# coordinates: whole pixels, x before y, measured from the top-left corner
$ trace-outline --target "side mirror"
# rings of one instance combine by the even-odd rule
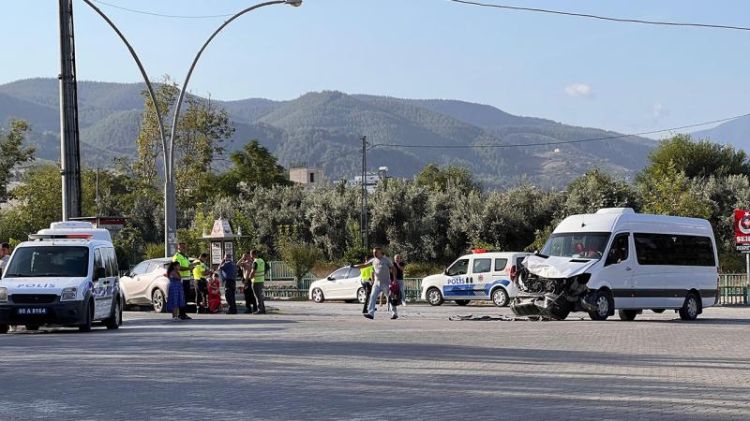
[[[331,276],[330,276],[326,279],[329,281],[333,281],[336,279],[334,278]]]
[[[100,267],[95,269],[94,274],[93,280],[95,281],[106,277],[106,273],[105,268]]]

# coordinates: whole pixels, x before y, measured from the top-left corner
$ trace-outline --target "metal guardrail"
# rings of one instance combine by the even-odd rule
[[[747,276],[746,274],[722,274],[720,276],[718,289],[719,297],[719,304],[724,305],[749,305],[748,297]]]

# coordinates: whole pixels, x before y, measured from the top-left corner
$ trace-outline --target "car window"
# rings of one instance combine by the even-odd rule
[[[147,262],[142,262],[137,265],[131,270],[131,274],[132,276],[136,276],[141,275],[147,272],[149,268],[149,263]]]
[[[504,271],[507,265],[508,259],[506,258],[496,258],[494,264],[494,270],[495,272],[499,272]]]
[[[335,280],[344,279],[346,279],[348,273],[350,268],[349,267],[345,267],[339,269],[332,273],[329,277]]]
[[[462,259],[457,261],[446,270],[446,274],[449,276],[465,275],[468,271],[469,259]]]
[[[102,249],[96,249],[95,251],[94,268],[94,276],[96,276],[96,272],[100,269],[105,269],[105,274],[106,272],[106,267],[102,254]]]
[[[358,268],[351,268],[347,276],[349,278],[356,278],[360,277],[361,273],[360,269]]]
[[[102,250],[105,261],[106,267],[106,273],[107,277],[114,277],[118,276],[118,268],[114,248],[104,248]]]
[[[476,274],[479,273],[486,273],[491,271],[491,264],[492,260],[489,258],[475,258],[473,262],[472,269],[472,273]]]

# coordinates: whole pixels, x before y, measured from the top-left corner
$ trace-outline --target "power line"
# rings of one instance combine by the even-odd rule
[[[91,0],[105,6],[122,10],[135,13],[152,16],[168,18],[189,19],[200,19],[223,18],[229,17],[234,14],[228,13],[230,14],[209,15],[172,15],[134,9],[121,6],[113,4],[99,0]]]
[[[750,27],[687,22],[662,21],[622,18],[564,11],[548,9],[515,6],[487,3],[475,1],[461,0],[447,0],[453,2],[468,5],[509,10],[527,12],[543,13],[585,18],[592,19],[616,22],[665,26],[686,27],[717,29],[729,30],[750,31]]]
[[[491,148],[513,148],[560,145],[618,139],[630,137],[637,137],[698,127],[726,122],[746,117],[750,117],[750,113],[746,114],[715,120],[664,129],[630,134],[624,134],[593,138],[589,138],[554,142],[544,142],[521,144],[491,144],[469,145],[445,145],[429,144],[415,145],[393,144],[376,144],[371,146],[371,148],[380,147],[407,148],[429,148],[452,149]]]

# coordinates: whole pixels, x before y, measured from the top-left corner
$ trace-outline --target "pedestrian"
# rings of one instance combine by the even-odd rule
[[[169,279],[169,283],[167,301],[167,311],[171,312],[174,320],[184,320],[180,314],[181,310],[185,307],[185,296],[180,271],[180,263],[176,262],[172,262],[168,265],[167,272],[167,278]]]
[[[192,272],[196,288],[196,301],[199,313],[202,312],[207,312],[208,306],[208,277],[210,276],[211,272],[206,263],[209,257],[207,253],[202,253],[199,257],[198,263],[196,262]]]
[[[395,280],[395,269],[391,260],[384,255],[381,247],[375,247],[373,250],[373,257],[368,263],[353,266],[361,269],[368,265],[372,265],[374,273],[374,282],[369,300],[368,311],[364,316],[369,319],[374,319],[377,301],[381,293],[388,295],[390,281]],[[395,319],[398,317],[395,313],[391,319]]]
[[[236,299],[235,295],[236,293],[236,277],[237,269],[235,264],[229,255],[225,254],[222,262],[218,269],[220,277],[224,284],[225,290],[225,296],[228,306],[227,314],[237,314]]]
[[[253,260],[251,273],[250,274],[252,290],[256,303],[257,309],[253,314],[266,314],[266,310],[264,302],[264,285],[266,269],[266,262],[261,258],[256,250],[252,250],[250,253],[251,259]]]
[[[0,276],[4,272],[7,264],[10,258],[11,251],[9,243],[4,242],[0,244]]]
[[[257,311],[257,303],[252,288],[252,275],[253,260],[250,252],[246,252],[237,263],[237,265],[242,271],[243,292],[245,299],[245,303],[246,307],[245,314],[251,314]]]
[[[367,265],[361,268],[360,274],[361,284],[363,288],[365,293],[365,297],[364,302],[362,313],[364,314],[368,313],[369,297],[372,291],[373,280],[374,270],[372,265],[368,263],[369,261],[367,258],[365,264]]]
[[[221,283],[219,273],[214,273],[211,280],[208,284],[208,301],[207,299],[208,309],[209,313],[216,313],[220,310],[221,306]]]
[[[401,297],[400,301],[402,305],[406,305],[406,297],[404,277],[404,271],[406,264],[401,255],[394,255],[394,264],[396,272],[396,280],[398,283]]]
[[[191,278],[191,273],[192,265],[186,253],[186,243],[182,242],[177,244],[177,252],[173,257],[172,261],[179,264],[179,270],[182,281],[184,301],[190,295],[192,279]],[[183,304],[183,307],[181,308],[179,317],[184,320],[189,320],[192,318],[186,314],[186,304]]]

